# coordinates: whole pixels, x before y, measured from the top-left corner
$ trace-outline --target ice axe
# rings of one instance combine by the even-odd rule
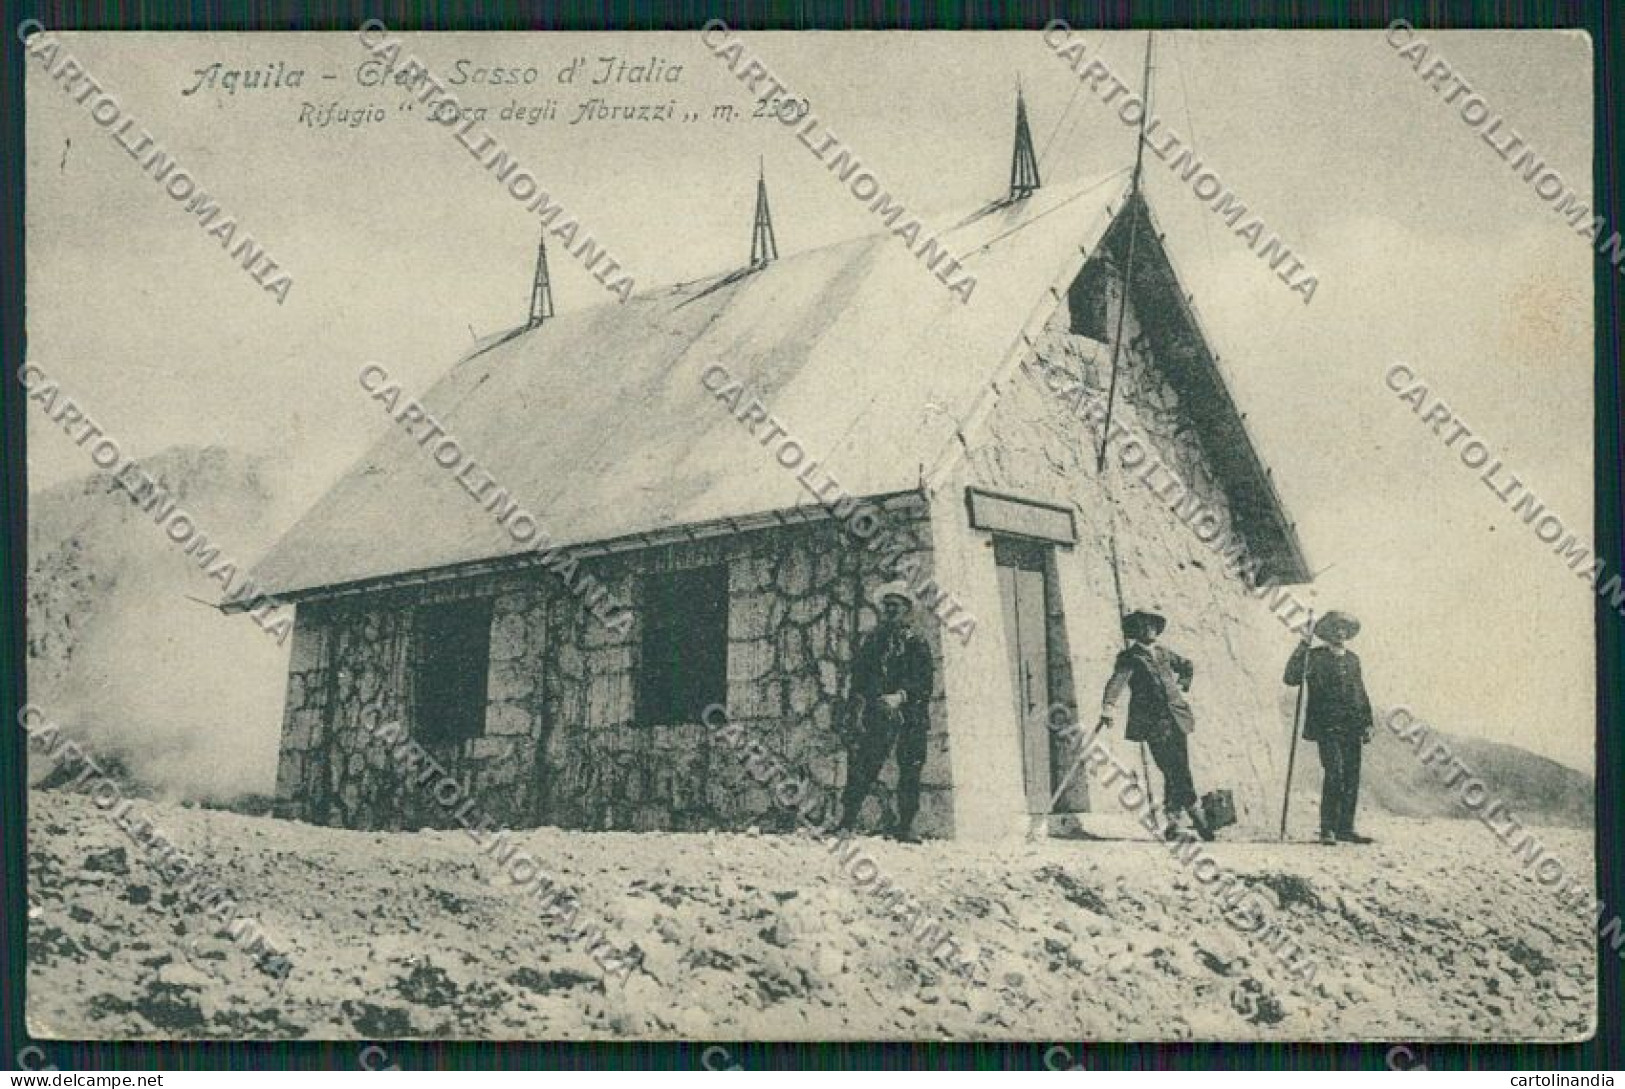
[[[1085,759],[1096,739],[1104,728],[1104,722],[1098,722],[1080,745],[1078,755],[1054,789],[1046,813],[1040,814],[1032,814],[1027,837],[1029,841],[1036,839],[1039,825],[1044,818],[1054,813],[1055,807],[1083,765]]]
[[[1311,608],[1308,617],[1308,640],[1303,644],[1304,668],[1300,681],[1295,707],[1293,725],[1289,746],[1289,757],[1282,808],[1279,837],[1283,843],[1286,839],[1291,790],[1297,744],[1306,709],[1309,683],[1309,671],[1308,652],[1313,647],[1314,633],[1314,612]]]

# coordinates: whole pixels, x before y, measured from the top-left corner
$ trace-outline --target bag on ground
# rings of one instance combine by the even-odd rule
[[[1205,822],[1210,830],[1216,831],[1236,824],[1237,820],[1232,792],[1226,788],[1208,792],[1201,798],[1201,808]]]

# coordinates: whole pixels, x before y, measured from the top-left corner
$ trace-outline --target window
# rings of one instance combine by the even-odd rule
[[[1118,290],[1116,273],[1106,258],[1097,258],[1086,265],[1082,272],[1074,281],[1069,291],[1070,333],[1104,342],[1110,340],[1112,330],[1111,321],[1115,316],[1117,305],[1113,296]]]
[[[418,608],[416,616],[414,666],[414,735],[425,744],[456,743],[483,733],[486,705],[492,608],[489,599],[474,599]]]
[[[641,652],[637,682],[637,723],[647,725],[701,722],[705,707],[726,702],[728,571],[723,565],[649,576],[645,579]]]

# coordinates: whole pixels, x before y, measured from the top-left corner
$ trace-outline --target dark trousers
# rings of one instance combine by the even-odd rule
[[[1320,827],[1322,832],[1345,835],[1352,833],[1358,797],[1363,745],[1360,733],[1342,734],[1327,735],[1317,742],[1324,775],[1320,808]]]
[[[926,756],[928,723],[884,709],[879,709],[866,714],[864,730],[849,754],[846,782],[843,794],[843,826],[853,827],[863,804],[872,790],[888,757],[895,746],[898,769],[896,832],[903,834],[910,832],[918,810],[921,775]]]
[[[1162,731],[1146,743],[1163,779],[1164,789],[1164,813],[1170,815],[1194,806],[1197,797],[1190,768],[1187,735],[1175,726]]]

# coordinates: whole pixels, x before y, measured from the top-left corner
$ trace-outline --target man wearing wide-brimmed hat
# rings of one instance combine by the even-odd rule
[[[1308,636],[1297,646],[1286,667],[1283,683],[1295,687],[1307,683],[1302,738],[1316,742],[1324,774],[1320,808],[1320,842],[1370,843],[1370,839],[1353,831],[1359,788],[1363,747],[1371,738],[1373,718],[1359,659],[1345,644],[1361,630],[1358,620],[1348,613],[1334,610],[1326,613],[1314,626],[1313,634],[1325,643],[1315,647]]]
[[[891,830],[893,837],[906,842],[916,842],[912,826],[918,810],[921,774],[926,757],[930,702],[933,694],[934,667],[930,648],[910,619],[916,598],[905,580],[895,580],[877,587],[873,597],[880,614],[879,623],[862,639],[853,664],[850,713],[855,733],[849,740],[849,760],[843,799],[842,827],[851,830],[888,756],[895,747],[898,770],[896,823]]]
[[[1164,812],[1169,822],[1164,836],[1172,840],[1184,835],[1178,820],[1183,813],[1203,840],[1213,838],[1199,805],[1190,767],[1187,735],[1194,731],[1194,715],[1184,695],[1191,685],[1194,669],[1190,661],[1156,642],[1167,625],[1164,617],[1153,610],[1136,610],[1123,617],[1121,627],[1129,646],[1117,655],[1114,671],[1104,690],[1100,726],[1110,728],[1122,693],[1127,688],[1130,700],[1125,738],[1131,742],[1145,742],[1163,778]]]

